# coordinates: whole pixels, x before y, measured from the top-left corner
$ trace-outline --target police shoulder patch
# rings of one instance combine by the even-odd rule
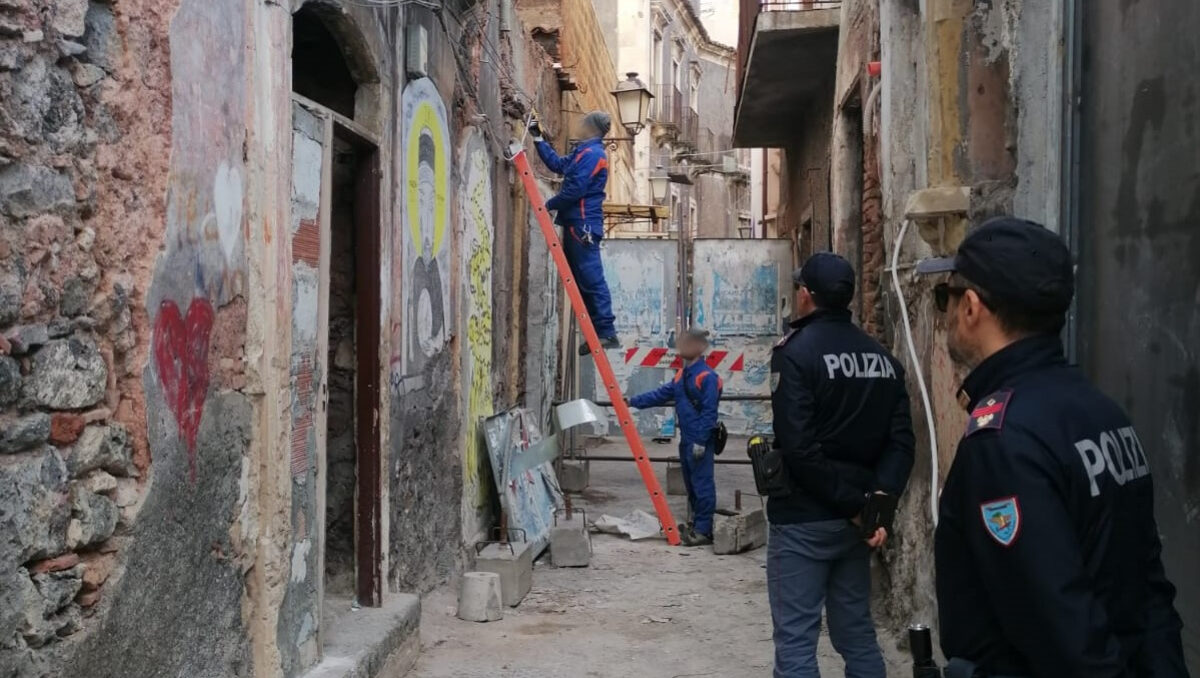
[[[1021,518],[1019,502],[1016,496],[983,502],[980,506],[981,517],[985,528],[990,536],[999,544],[1006,547],[1011,546],[1015,541],[1019,534]]]
[[[971,411],[964,437],[970,436],[981,431],[992,429],[998,430],[1002,428],[1006,409],[1010,401],[1013,392],[1009,388],[994,393],[982,399],[975,409]]]

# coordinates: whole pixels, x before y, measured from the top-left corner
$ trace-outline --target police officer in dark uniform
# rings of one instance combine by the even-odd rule
[[[885,528],[874,529],[865,541],[857,523],[871,492],[899,495],[906,485],[913,461],[914,440],[903,369],[891,354],[852,323],[848,306],[854,294],[855,274],[848,261],[830,252],[811,256],[793,276],[796,293],[796,317],[791,330],[775,347],[770,365],[775,446],[779,448],[788,477],[786,496],[770,496],[767,507],[770,526],[767,569],[769,598],[774,626],[775,678],[818,677],[816,649],[824,605],[832,644],[844,658],[848,678],[885,678],[885,669],[870,614],[869,549],[883,544],[887,537]]]
[[[936,580],[943,652],[951,661],[947,676],[1025,676],[1041,678],[1186,677],[1180,637],[1181,620],[1173,608],[1174,588],[1166,579],[1160,556],[1161,546],[1153,512],[1153,489],[1147,454],[1124,411],[1066,362],[1059,336],[1074,292],[1072,260],[1061,238],[1037,224],[1007,216],[990,220],[969,233],[953,258],[922,261],[917,272],[948,275],[934,290],[937,307],[947,315],[949,355],[970,370],[958,397],[970,416],[939,501],[940,520],[935,536]]]

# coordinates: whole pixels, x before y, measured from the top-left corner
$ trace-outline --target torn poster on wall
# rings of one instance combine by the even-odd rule
[[[544,439],[537,424],[537,419],[529,409],[519,408],[496,415],[485,420],[483,427],[488,453],[502,508],[507,519],[506,527],[523,529],[536,554],[547,544],[555,510],[562,502],[562,494],[551,461],[547,460],[535,465],[523,463],[526,456],[540,457],[546,445],[553,445],[553,437]]]

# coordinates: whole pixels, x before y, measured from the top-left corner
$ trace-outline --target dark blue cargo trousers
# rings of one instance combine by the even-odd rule
[[[870,611],[869,549],[855,527],[845,519],[792,524],[771,524],[769,532],[767,568],[768,590],[774,630],[775,661],[774,678],[820,678],[816,655],[823,606],[825,608],[831,642],[846,662],[846,678],[886,678],[886,671],[876,637]]]

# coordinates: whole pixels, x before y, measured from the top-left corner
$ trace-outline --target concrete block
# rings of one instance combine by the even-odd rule
[[[509,542],[505,543],[489,543],[477,551],[475,570],[479,572],[489,572],[497,574],[500,578],[501,596],[504,604],[511,607],[517,606],[531,589],[533,565],[532,550],[527,542]]]
[[[588,487],[590,475],[590,464],[585,460],[562,459],[559,469],[559,480],[560,488],[565,492],[580,493]]]
[[[667,494],[673,496],[686,496],[687,492],[684,480],[682,467],[679,463],[668,462],[667,467]]]
[[[733,554],[761,547],[767,543],[767,522],[765,512],[761,507],[750,510],[743,510],[732,515],[723,515],[719,513],[714,515],[713,536],[713,550],[715,554]]]
[[[958,215],[965,216],[969,210],[971,194],[971,188],[963,186],[946,186],[922,189],[910,193],[906,202],[905,217],[914,220]]]
[[[460,583],[457,614],[458,618],[467,621],[486,622],[500,620],[503,616],[500,576],[493,572],[465,572]]]
[[[568,519],[561,511],[557,516],[557,522],[550,530],[550,540],[551,562],[556,567],[585,567],[589,565],[592,552],[590,535],[587,529],[585,516],[580,512],[576,512]]]

